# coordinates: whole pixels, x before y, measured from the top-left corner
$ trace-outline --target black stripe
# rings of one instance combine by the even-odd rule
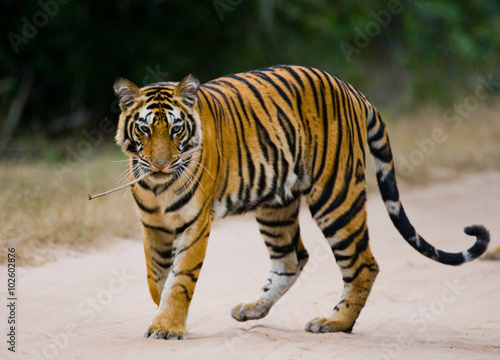
[[[339,89],[338,83],[334,86],[330,80],[330,78],[337,80],[329,74],[319,72],[325,77],[321,84],[321,91],[323,98],[326,98],[327,94],[325,94],[325,81],[327,82],[330,88],[330,94],[331,100],[336,112],[338,132],[341,140],[342,138],[341,134],[343,134],[342,121],[339,109],[340,104],[344,104],[344,94]],[[319,168],[316,175],[313,175],[316,182],[323,173],[326,163],[327,153],[329,148],[328,144],[329,140],[328,134],[329,120],[327,104],[323,99],[322,104],[323,108],[322,112],[323,128],[325,135],[323,138],[322,154]],[[341,144],[337,144],[337,150],[335,159],[339,159]],[[339,161],[335,161],[335,166],[334,175],[336,176]],[[320,75],[316,74],[320,80]],[[330,177],[334,179],[337,177]]]
[[[334,254],[334,255],[336,262],[344,261],[349,259],[353,256],[351,255],[346,255]]]
[[[145,190],[149,191],[153,191],[151,187],[143,180],[142,180],[138,182],[138,185]]]
[[[310,75],[310,70],[305,68],[304,69],[300,68],[299,70],[302,72],[307,79],[309,83],[311,89],[313,93],[314,100],[317,114],[318,118],[320,116],[319,97],[317,91],[317,87],[314,81]]]
[[[267,180],[264,164],[260,163],[260,172],[257,187],[257,195],[260,199],[262,196],[262,195],[266,188]]]
[[[176,284],[173,285],[173,288],[177,287],[181,287],[184,291],[182,292],[185,296],[187,301],[190,302],[192,298],[192,296],[188,294],[190,293],[185,285],[176,283]]]
[[[379,127],[376,133],[370,136],[368,140],[370,141],[368,142],[375,142],[380,140],[384,137],[385,133],[385,129],[384,126],[379,126]]]
[[[320,166],[316,173],[312,175],[315,182],[319,179],[323,172],[326,165],[326,161],[328,149],[329,120],[328,116],[327,101],[326,103],[325,83],[323,79],[318,75],[320,74],[315,73],[318,78],[321,82],[320,83],[321,96],[323,100],[321,103],[322,108],[321,111],[321,118],[323,122],[323,130],[324,134],[323,139],[321,158],[319,162]],[[330,88],[330,96],[333,94],[332,102],[334,106],[339,104],[340,101],[335,102],[334,99],[337,95],[337,93],[330,82],[328,81]],[[338,130],[338,134],[341,135],[342,133],[342,128],[341,119],[339,118],[337,122]],[[339,149],[336,159],[338,159]]]
[[[246,79],[242,77],[235,75],[230,75],[229,78],[232,78],[241,82],[245,84],[257,99],[261,105],[262,108],[268,117],[270,117],[270,115],[265,105],[265,103],[260,93],[257,88]]]
[[[261,72],[260,76],[266,80],[271,86],[275,88],[275,89],[282,98],[286,101],[290,108],[291,109],[293,110],[294,106],[288,95],[273,79]],[[282,83],[286,86],[289,86],[282,77],[281,77],[277,74],[273,72],[272,75],[278,77]]]
[[[130,143],[127,148],[127,151],[132,152],[136,152],[135,145],[134,147],[133,142],[131,136],[129,135],[131,131],[130,129],[132,122],[133,124],[132,118],[130,115],[125,118],[123,130],[123,136],[124,142],[128,140]]]
[[[399,193],[396,181],[395,172],[394,165],[382,181],[383,172],[379,170],[376,174],[380,193],[383,200],[385,202],[389,200],[395,202],[399,201]]]
[[[174,232],[168,229],[163,227],[150,225],[141,220],[142,225],[147,228],[153,230],[159,231],[173,236]]]
[[[354,108],[354,103],[353,106],[353,115],[351,119],[356,129],[355,134],[352,135],[357,138],[358,142],[358,148],[361,152],[362,153],[361,157],[364,161],[365,157],[365,149],[366,145],[364,143],[362,133],[360,127],[360,125],[361,121],[359,117],[359,113]],[[356,100],[359,106],[360,106],[360,102],[359,98],[356,98]],[[351,124],[351,128],[353,127]]]
[[[231,98],[231,105],[228,99],[223,95],[227,103],[234,126],[237,139],[237,151],[239,163],[239,168],[238,166],[239,174],[241,179],[238,194],[238,198],[241,199],[242,203],[246,203],[250,197],[250,189],[253,188],[255,177],[255,165],[253,161],[253,157],[247,144],[244,140],[246,137],[245,131],[246,127],[242,120],[246,119],[249,123],[249,118],[245,104],[238,89],[234,87],[234,85],[226,81],[220,81],[229,86],[235,90],[241,110],[238,109],[238,107],[233,98]],[[247,166],[245,167],[248,171],[248,176],[249,184],[246,184],[247,177],[243,173],[243,169],[242,162],[243,164],[241,145],[245,151]],[[246,114],[243,118],[240,113],[242,111]],[[235,119],[239,122],[238,126]],[[251,107],[249,111],[253,111]]]
[[[348,277],[343,277],[343,281],[346,283],[350,283],[356,279],[359,275],[363,269],[367,268],[371,271],[376,271],[376,269],[372,269],[373,264],[370,265],[366,263],[364,263],[360,265],[360,266],[353,275],[354,276]]]
[[[336,250],[337,251],[341,251],[347,249],[352,243],[366,228],[366,224],[364,222],[358,229],[353,232],[346,238],[333,244],[331,248],[335,255]]]
[[[257,128],[259,144],[266,160],[267,163],[271,159],[267,150],[267,148],[270,148],[273,154],[272,160],[276,161],[278,157],[278,151],[277,147],[275,143],[271,138],[267,129],[262,123],[259,118],[253,110],[254,109],[250,109],[250,112],[255,123]]]
[[[284,132],[291,155],[294,157],[296,156],[296,138],[295,134],[296,130],[293,125],[286,113],[273,99],[272,101],[275,106],[277,110],[277,118]]]
[[[231,97],[231,107],[228,100],[226,100],[235,128],[235,132],[238,138],[237,143],[238,149],[237,147],[239,163],[240,186],[238,193],[238,197],[244,205],[250,197],[250,190],[253,186],[255,177],[255,166],[253,162],[252,155],[244,139],[246,138],[245,130],[246,128],[243,122],[244,118],[248,121],[248,116],[246,113],[246,108],[239,92],[235,89],[240,100],[241,111],[245,112],[245,117],[241,116],[240,112],[236,104]],[[241,147],[242,145],[245,152],[247,166],[245,167],[248,171],[248,176],[244,175],[242,163],[243,163]],[[247,185],[245,180],[248,178],[249,184]],[[233,87],[233,85],[224,81],[224,82]],[[237,118],[239,126],[235,123]]]
[[[173,230],[173,233],[177,235],[182,233],[198,219],[201,214],[203,210],[200,210],[196,216],[194,218],[187,222],[183,225]]]
[[[373,156],[382,161],[388,164],[392,161],[393,158],[389,144],[390,143],[386,143],[380,148],[375,148],[371,146],[370,147],[370,151]]]
[[[329,225],[322,229],[324,235],[327,239],[333,237],[337,231],[343,228],[350,223],[353,218],[363,209],[366,201],[366,195],[365,190],[362,190],[358,196],[353,203],[346,212],[345,212]]]
[[[297,153],[294,158],[295,164],[293,171],[297,175],[298,179],[298,182],[301,183],[305,181],[306,175],[304,168],[304,165],[302,157],[302,148],[301,139],[299,138],[298,142],[297,140],[298,145],[298,149]]]
[[[155,102],[150,104],[145,108],[149,110],[158,109],[161,107],[160,104],[161,103]]]
[[[158,282],[158,281],[161,277],[155,274],[154,274],[155,276],[148,275],[147,278],[148,279],[152,279],[156,282]],[[146,267],[152,272],[154,272],[153,269],[149,268],[151,267]]]
[[[178,210],[190,201],[197,189],[199,185],[199,182],[195,181],[192,188],[190,189],[182,196],[175,202],[170,206],[165,209],[164,213],[172,212]]]
[[[344,269],[347,269],[353,266],[359,258],[360,254],[366,250],[368,246],[368,231],[365,231],[362,237],[356,244],[355,252],[354,253],[351,257],[351,261],[347,264],[341,267]]]
[[[272,233],[262,229],[259,229],[260,233],[264,236],[271,238],[278,239],[276,238],[280,238],[284,235],[280,233]]]
[[[328,215],[343,204],[347,198],[348,193],[351,189],[350,185],[353,174],[354,169],[353,164],[353,150],[351,145],[350,147],[346,166],[346,170],[344,174],[344,183],[338,186],[341,190],[335,197],[328,207],[324,209],[321,213],[312,215],[319,219],[326,215]],[[333,185],[336,184],[335,178],[333,176],[327,183],[326,187],[332,192],[328,192],[323,191],[321,197],[327,197],[320,202],[324,204],[331,198],[333,190]]]
[[[177,256],[181,253],[186,251],[203,238],[204,238],[208,237],[210,233],[209,228],[209,224],[206,224],[204,228],[200,231],[200,235],[196,238],[189,244],[188,245],[177,250],[176,254]],[[204,232],[207,232],[207,234],[204,234]],[[208,233],[207,231],[208,228]]]
[[[264,203],[273,199],[274,199],[277,192],[277,175],[276,177],[274,173],[271,179],[271,183],[269,188],[268,189],[266,194],[262,197],[261,198],[261,203]]]
[[[288,272],[282,272],[270,271],[270,272],[279,276],[296,276],[297,274],[298,273]]]
[[[272,227],[281,227],[293,225],[295,223],[295,219],[291,220],[267,220],[256,217],[257,222],[262,225]]]
[[[172,257],[172,249],[168,249],[168,250],[161,251],[155,248],[150,248],[152,249],[156,252],[155,253],[163,259],[171,259]]]
[[[225,81],[221,81],[221,82],[224,86],[225,87],[233,89],[238,101],[241,111],[246,115],[242,118],[247,121],[248,124],[250,124],[250,121],[246,107],[247,107],[245,102],[241,94],[240,90],[236,87],[235,87],[233,83],[223,80]],[[225,93],[217,89],[217,90],[221,95],[225,96]],[[238,109],[234,102],[233,100],[233,102],[234,106],[237,111],[239,116],[239,114]]]
[[[155,275],[154,278],[149,276],[148,277],[148,278],[152,278],[156,280],[154,281],[159,281],[157,280],[164,277],[163,271],[164,267],[163,269],[162,267],[160,272],[155,268],[149,265],[151,264],[147,263],[146,265],[147,269]]]
[[[209,110],[211,114],[211,117],[215,119],[216,118],[216,114],[211,102],[207,94],[206,95],[204,91],[202,91],[201,92],[203,84],[199,89],[198,93],[199,97],[200,95],[204,97],[205,99],[206,100],[202,102],[207,105]],[[201,110],[200,112],[200,118],[201,116]]]
[[[152,190],[156,196],[158,196],[170,188],[170,186],[174,183],[177,178],[173,177],[172,178],[168,180],[169,181],[165,183],[160,185],[156,185]]]
[[[229,163],[227,163],[226,166],[224,173],[225,175],[224,183],[221,188],[220,191],[221,197],[224,195],[227,189],[229,182]],[[227,211],[228,212],[231,210],[228,208],[226,208],[226,214],[223,214],[223,216],[227,215]]]
[[[195,276],[193,273],[194,271],[199,270],[202,268],[203,262],[202,260],[201,262],[191,269],[184,271],[174,272],[173,270],[173,274],[176,276],[178,276],[182,275],[187,276],[194,282],[195,282],[198,280],[198,276]]]
[[[151,208],[148,207],[144,205],[140,199],[139,199],[135,193],[136,192],[132,192],[132,194],[137,206],[139,207],[139,209],[147,213],[152,214],[156,213],[160,211],[160,207],[158,206]]]
[[[150,259],[156,266],[161,268],[162,269],[167,269],[171,267],[172,265],[172,261],[170,258],[166,258],[158,259],[154,257],[150,257]]]
[[[358,184],[363,181],[365,180],[365,170],[364,163],[358,158],[356,166],[355,176],[356,180],[356,184]]]
[[[282,69],[288,72],[295,80],[299,85],[302,90],[304,89],[304,83],[302,80],[302,79],[298,73],[291,67],[282,67]]]
[[[230,102],[225,93],[224,93],[218,89],[212,89],[220,94],[222,98],[218,101],[224,101],[226,106],[225,107],[230,113],[229,119],[232,123],[234,128],[238,144],[240,144],[244,141],[240,140],[244,137],[244,127],[242,123],[242,119],[236,107],[232,108]],[[238,162],[238,170],[240,178],[243,179],[242,168],[242,157],[241,152],[239,147],[237,148]],[[241,123],[239,127],[236,122],[237,120]],[[242,133],[238,132],[239,129]]]
[[[335,110],[338,118],[337,122],[339,138],[337,140],[337,145],[335,159],[337,159],[334,164],[334,168],[332,173],[322,190],[320,197],[316,202],[310,206],[312,216],[315,217],[318,211],[327,203],[330,198],[334,188],[336,187],[336,183],[339,166],[339,161],[342,145],[345,140],[342,131],[343,129],[341,116],[341,112],[339,107],[342,102],[344,105],[343,113],[345,117],[347,114],[345,107],[345,97],[341,90],[335,91],[334,86],[332,88]],[[346,130],[349,136],[348,143],[350,148],[348,161],[349,159],[351,162],[350,170],[351,174],[349,178],[345,177],[345,182],[343,186],[348,186],[350,177],[352,176],[352,162],[353,151],[351,142],[352,136],[352,129],[348,126]],[[327,210],[332,211],[330,210],[339,204],[334,201]],[[338,200],[340,200],[343,195],[338,193]],[[324,158],[326,154],[326,149],[323,153],[323,157]],[[323,171],[322,169],[317,172],[319,174]],[[324,167],[324,159],[323,159],[322,168]],[[331,77],[336,81],[338,80],[334,77]],[[327,213],[326,209],[322,214]],[[326,135],[324,139],[327,139]],[[327,147],[327,144],[323,145]],[[337,83],[339,87],[341,86]]]
[[[290,95],[294,98],[297,93],[297,89],[293,80],[282,76],[280,73],[276,72],[273,75],[278,78],[281,83],[286,86],[287,89]],[[294,109],[296,104],[295,99],[293,99],[293,106],[291,106],[292,111]]]
[[[310,210],[313,217],[315,217],[317,213],[327,202],[331,197],[333,190],[335,186],[335,180],[337,176],[339,164],[339,157],[342,146],[343,141],[342,130],[342,124],[340,118],[337,122],[338,132],[339,136],[337,140],[337,146],[335,156],[336,160],[334,166],[333,171],[322,190],[319,198],[315,203],[310,205]],[[317,140],[316,142],[314,152],[314,159],[316,159],[317,145]],[[323,151],[323,156],[327,151],[326,147]],[[327,134],[325,134],[325,138],[327,138]],[[317,180],[317,176],[316,178],[313,180]],[[324,162],[323,165],[324,168]]]
[[[250,71],[245,73],[245,75],[248,75],[248,79],[250,79],[255,82],[259,85],[261,85],[257,87],[266,87],[267,85],[267,83],[271,82],[267,79],[265,79],[265,74],[264,76],[265,71],[255,70],[254,71]],[[252,75],[254,76],[249,76]],[[260,81],[263,80],[265,81]]]
[[[393,160],[392,153],[390,147],[390,142],[386,132],[385,131],[385,125],[382,121],[379,115],[380,114],[377,114],[377,118],[375,122],[377,124],[381,127],[380,128],[377,133],[382,132],[386,135],[386,142],[382,147],[378,148],[373,147],[372,145],[372,141],[369,141],[370,147],[370,151],[373,156],[382,161],[388,163],[389,163]]]

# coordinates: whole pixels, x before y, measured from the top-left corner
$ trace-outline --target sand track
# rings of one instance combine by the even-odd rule
[[[307,321],[316,316],[326,316],[340,297],[342,284],[339,271],[320,233],[305,210],[301,212],[302,237],[311,257],[298,282],[275,306],[265,319],[243,323],[236,322],[229,316],[230,308],[237,302],[253,298],[264,283],[269,266],[267,252],[252,216],[238,217],[215,222],[205,264],[200,277],[187,322],[188,340],[179,343],[141,338],[155,312],[155,306],[150,298],[146,283],[145,262],[141,242],[133,240],[122,240],[101,252],[68,256],[44,266],[18,269],[17,347],[15,355],[9,352],[3,340],[0,358],[29,359],[320,359],[500,359],[500,262],[478,261],[458,267],[440,265],[421,256],[405,243],[393,227],[378,195],[373,192],[368,201],[369,226],[372,250],[382,269],[368,302],[351,334],[310,334],[303,330]],[[402,192],[402,199],[410,219],[421,234],[435,246],[448,251],[460,251],[470,246],[473,240],[461,232],[464,226],[481,222],[491,230],[493,247],[500,243],[500,172],[468,176],[450,183]],[[3,289],[2,299],[8,296]]]

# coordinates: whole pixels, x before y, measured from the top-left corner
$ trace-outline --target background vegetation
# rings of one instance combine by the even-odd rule
[[[363,90],[380,107],[420,105],[422,100],[450,104],[456,96],[475,88],[477,75],[493,74],[499,79],[500,29],[500,5],[498,1],[465,0],[458,2],[443,0],[338,1],[320,0],[210,0],[206,1],[118,0],[113,1],[81,0],[55,0],[25,1],[5,0],[2,5],[1,22],[4,35],[0,50],[0,62],[3,73],[0,80],[1,118],[5,119],[12,110],[9,105],[24,92],[27,100],[19,104],[23,120],[15,126],[17,135],[34,134],[53,137],[86,127],[93,129],[103,117],[116,118],[117,107],[111,89],[114,79],[120,76],[126,77],[141,85],[161,80],[179,80],[188,73],[195,73],[202,82],[226,74],[282,63],[297,63],[316,66],[339,76]]]
[[[27,1],[3,0],[0,15],[3,40],[0,44],[0,145],[0,241],[2,247],[27,245],[31,255],[33,248],[44,251],[60,244],[83,244],[114,236],[140,236],[129,199],[119,196],[87,202],[85,193],[105,190],[115,186],[127,163],[109,163],[108,160],[124,159],[116,150],[109,150],[119,110],[111,88],[116,77],[125,77],[140,85],[166,80],[178,81],[192,72],[203,82],[222,75],[283,63],[312,65],[337,75],[363,91],[382,112],[390,128],[397,165],[410,164],[412,171],[400,172],[400,176],[410,182],[453,178],[458,171],[500,169],[500,129],[498,98],[500,91],[500,1],[465,0],[457,2],[442,0],[337,1],[321,0],[182,0],[174,1],[152,0],[51,0]],[[431,135],[437,128],[445,132],[446,141],[435,142]]]

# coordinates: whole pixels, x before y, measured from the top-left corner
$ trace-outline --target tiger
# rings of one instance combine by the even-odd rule
[[[451,253],[438,250],[417,233],[407,216],[400,199],[389,138],[380,114],[368,99],[352,85],[324,71],[301,65],[278,65],[271,67],[224,76],[202,84],[192,73],[179,82],[159,82],[139,88],[127,79],[117,78],[113,87],[121,109],[115,141],[129,158],[128,172],[131,180],[140,180],[130,188],[142,227],[149,291],[158,308],[144,338],[178,340],[186,338],[186,317],[203,264],[212,223],[216,219],[253,212],[270,257],[271,269],[261,292],[252,300],[237,304],[231,310],[231,317],[240,322],[264,318],[271,308],[292,286],[308,261],[308,253],[302,242],[298,219],[301,198],[305,199],[312,217],[328,242],[341,273],[344,285],[341,298],[327,317],[317,317],[306,323],[305,330],[312,333],[351,332],[355,322],[366,302],[380,268],[370,250],[367,225],[366,202],[367,195],[365,173],[367,147],[373,159],[378,187],[392,223],[409,245],[426,257],[443,264],[459,265],[477,258],[486,251],[490,238],[489,232],[482,224],[465,227],[465,234],[477,237],[473,246],[463,252]]]

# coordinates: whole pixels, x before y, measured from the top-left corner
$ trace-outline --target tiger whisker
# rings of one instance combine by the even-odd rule
[[[201,166],[206,172],[207,170],[207,172],[214,181],[215,181],[215,178],[211,173],[204,165],[199,162],[198,162],[191,160],[191,162],[199,167]]]
[[[138,159],[137,159],[139,164],[140,164],[146,167],[149,167],[150,165],[147,161],[141,158],[140,158]]]
[[[189,172],[190,175],[191,173],[191,181],[189,185],[194,181],[192,180],[196,180],[204,192],[204,189],[199,180],[191,170],[189,170],[186,166],[182,167]]]
[[[123,183],[127,182],[130,177],[131,173],[134,178],[140,177],[139,176],[140,165],[138,164],[132,164],[124,171],[118,180],[118,183]]]
[[[183,183],[183,191],[187,191],[189,186],[190,186],[193,180],[192,180],[184,170],[185,169],[181,169],[180,175],[181,179],[184,178],[187,180]]]
[[[134,168],[136,168],[140,165],[139,164],[131,162],[131,160],[136,160],[140,161],[140,159],[138,158],[129,158],[131,159],[116,161],[109,161],[112,162],[123,162],[127,161],[130,162],[131,165],[122,172],[118,177],[116,181],[119,183],[125,182],[129,176],[131,171],[134,173]]]
[[[186,182],[184,185],[184,191],[187,191],[188,187],[192,184],[194,180],[198,181],[198,183],[201,187],[203,191],[205,191],[201,185],[199,180],[194,175],[185,165],[182,165],[182,170],[181,174],[185,176],[186,178]]]
[[[130,169],[128,168],[124,170],[117,179],[117,183],[124,183],[122,182],[126,181],[130,174]]]

